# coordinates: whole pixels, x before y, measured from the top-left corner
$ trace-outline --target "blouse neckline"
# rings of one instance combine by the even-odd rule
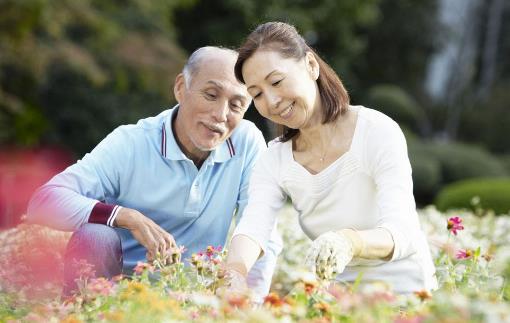
[[[288,156],[290,160],[291,165],[298,168],[308,176],[313,178],[314,177],[319,177],[326,176],[323,174],[328,174],[332,169],[336,169],[336,166],[349,157],[352,153],[353,148],[357,139],[360,126],[360,113],[362,113],[363,107],[358,105],[357,113],[358,113],[355,127],[352,139],[348,150],[345,152],[324,169],[317,173],[313,174],[307,169],[302,165],[294,159],[292,148],[292,140],[285,142],[286,146],[286,151]]]

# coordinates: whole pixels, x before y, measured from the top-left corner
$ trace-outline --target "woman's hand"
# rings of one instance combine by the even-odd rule
[[[250,295],[250,290],[247,284],[247,273],[242,266],[237,266],[235,263],[233,267],[228,264],[227,263],[221,271],[221,275],[223,279],[223,282],[220,287],[216,290],[216,294],[223,297],[229,295],[235,294],[242,295]]]
[[[339,274],[343,272],[347,264],[352,260],[354,253],[353,243],[348,236],[341,232],[334,232],[330,231],[323,234],[314,240],[306,258],[305,262],[319,278],[328,280],[333,279]]]

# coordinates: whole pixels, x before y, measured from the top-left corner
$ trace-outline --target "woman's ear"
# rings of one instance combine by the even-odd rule
[[[307,52],[305,58],[305,62],[308,70],[311,76],[314,80],[317,80],[320,74],[320,70],[318,62],[315,56],[312,52]]]

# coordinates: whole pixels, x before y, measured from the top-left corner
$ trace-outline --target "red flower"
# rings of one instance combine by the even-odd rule
[[[461,223],[462,223],[462,218],[458,217],[452,217],[448,219],[447,224],[447,229],[453,233],[455,235],[457,235],[457,231],[463,230],[464,228]]]
[[[473,251],[469,249],[467,249],[465,250],[461,249],[457,252],[456,257],[458,259],[468,259],[472,257],[473,255]]]

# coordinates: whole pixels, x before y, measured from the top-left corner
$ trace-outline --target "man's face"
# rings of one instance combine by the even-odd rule
[[[199,155],[214,149],[230,136],[235,128],[242,119],[251,101],[245,86],[237,81],[234,75],[235,56],[229,53],[223,53],[223,55],[213,55],[209,58],[203,58],[187,86],[182,74],[177,77],[174,92],[180,106],[175,125],[175,129],[180,142],[189,153]]]

